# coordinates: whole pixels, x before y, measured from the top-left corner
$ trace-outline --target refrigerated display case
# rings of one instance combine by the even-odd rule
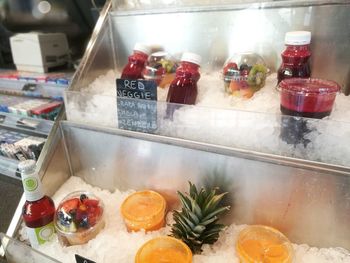
[[[220,184],[229,194],[231,211],[223,220],[229,224],[265,224],[279,229],[294,243],[320,247],[341,247],[350,250],[349,215],[349,202],[350,170],[348,165],[350,124],[347,118],[347,110],[330,119],[302,119],[314,128],[315,135],[307,147],[286,146],[279,139],[281,127],[281,115],[278,107],[275,112],[252,111],[218,107],[177,105],[161,101],[151,102],[156,110],[157,129],[151,133],[119,129],[115,81],[135,42],[145,42],[162,45],[173,54],[188,49],[198,52],[203,58],[202,75],[206,76],[221,69],[226,59],[240,48],[249,48],[261,54],[272,73],[280,64],[279,55],[283,48],[283,36],[286,31],[298,29],[311,30],[313,35],[313,55],[312,68],[315,77],[329,78],[338,82],[344,91],[348,90],[347,76],[349,72],[350,53],[347,48],[350,42],[346,28],[350,9],[349,1],[294,1],[242,2],[230,3],[223,1],[197,3],[193,1],[176,2],[171,8],[160,0],[154,7],[143,1],[121,3],[116,1],[107,3],[98,21],[84,57],[65,96],[67,120],[54,125],[38,163],[44,186],[51,197],[71,178],[80,178],[90,185],[111,192],[115,190],[148,189],[166,193],[169,198],[174,198],[177,190],[186,191],[187,180],[202,186],[209,181],[216,185]],[[6,235],[16,238],[20,237],[22,199]],[[177,113],[172,120],[166,113],[169,109]],[[216,79],[213,83],[223,90],[222,81]],[[264,103],[275,105],[276,97]],[[140,101],[133,99],[125,99],[132,104]],[[341,100],[346,103],[349,98],[342,95]],[[278,92],[273,89],[271,93],[278,97]],[[273,78],[268,79],[274,89]],[[99,249],[90,249],[97,254]],[[348,252],[341,249],[346,257]]]
[[[344,146],[349,142],[349,97],[344,95],[349,89],[348,79],[350,54],[347,47],[350,39],[346,26],[349,19],[349,3],[345,1],[290,1],[244,2],[229,3],[224,1],[198,3],[194,1],[171,2],[175,7],[161,1],[155,3],[126,1],[125,3],[114,1],[114,8],[107,6],[99,20],[80,68],[72,81],[72,85],[65,94],[67,119],[71,121],[108,127],[119,128],[118,109],[115,80],[120,77],[121,69],[125,65],[135,43],[140,42],[163,48],[171,54],[180,54],[184,51],[192,51],[202,56],[201,77],[198,84],[199,90],[196,106],[181,106],[170,121],[167,115],[167,109],[180,107],[174,104],[166,102],[166,89],[158,88],[158,100],[153,107],[157,109],[155,134],[203,142],[286,158],[294,158],[319,163],[348,167],[349,148]],[[332,113],[329,117],[322,119],[301,119],[295,124],[292,120],[281,118],[279,92],[276,88],[277,81],[276,72],[281,62],[280,55],[284,48],[284,33],[294,30],[309,30],[312,35],[311,49],[312,53],[311,61],[312,77],[333,80],[341,86],[342,93],[338,93]],[[264,87],[249,100],[235,99],[225,93],[221,73],[225,60],[236,53],[247,51],[257,53],[262,56],[270,72]],[[291,122],[296,134],[300,133],[302,138],[294,144],[282,139],[284,126]]]

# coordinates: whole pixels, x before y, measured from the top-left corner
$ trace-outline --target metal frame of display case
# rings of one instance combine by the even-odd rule
[[[153,168],[147,168],[147,160],[154,159],[153,152],[156,156],[170,154],[181,160],[181,152],[191,152],[190,156],[195,159],[196,154],[203,156],[203,160],[210,160],[210,155],[214,161],[217,156],[224,156],[235,159],[234,166],[236,175],[230,174],[240,182],[255,183],[265,185],[259,194],[267,194],[263,190],[269,189],[270,199],[275,201],[281,198],[281,207],[276,206],[277,211],[284,211],[289,204],[286,192],[292,193],[299,189],[303,191],[293,202],[294,214],[289,214],[288,221],[284,217],[284,222],[295,222],[302,220],[297,230],[286,229],[293,242],[308,242],[312,245],[328,246],[332,245],[350,248],[349,231],[347,225],[349,221],[349,204],[350,168],[346,167],[257,152],[253,151],[155,135],[138,133],[110,128],[85,125],[69,122],[60,123],[55,122],[38,162],[38,168],[42,177],[44,185],[50,195],[54,193],[71,175],[78,175],[85,179],[88,183],[108,189],[112,187],[119,187],[124,188],[132,186],[139,188],[147,185],[135,180],[136,172],[125,174],[122,181],[115,173],[117,165],[110,160],[105,168],[100,165],[102,159],[107,156],[115,161],[120,154],[132,154],[126,148],[143,147],[151,149],[157,148],[142,159],[143,163],[140,168],[145,168],[149,177]],[[114,57],[107,54],[112,42],[112,35],[110,30],[108,16],[112,8],[112,2],[108,1],[102,11],[82,61],[72,80],[70,91],[78,91],[108,69],[118,67]],[[247,186],[238,193],[240,205],[237,213],[230,216],[240,223],[256,223],[251,213],[253,206],[259,207],[258,193],[249,190]],[[10,237],[16,237],[21,220],[20,213],[24,200],[23,196],[7,232]],[[283,222],[276,222],[281,219],[279,213],[264,214],[263,208],[256,216],[262,218],[261,223],[265,220],[271,220],[283,227]],[[280,1],[263,4],[272,7],[285,7],[296,1]],[[332,2],[332,5],[342,5],[349,1],[308,1],[299,5],[306,6],[311,3],[316,3]],[[160,12],[139,10],[131,12],[124,11],[123,16],[132,16],[135,12],[144,15]],[[185,173],[180,180],[194,179],[200,182],[201,178],[197,173],[194,177]],[[328,226],[337,223],[335,230],[329,235]],[[235,5],[236,10],[246,9],[247,5]],[[130,49],[124,49],[123,61]],[[104,175],[102,180],[96,180],[98,174]],[[102,153],[99,142],[106,147]],[[118,167],[124,169],[123,165],[128,164],[120,162]],[[204,11],[199,8],[193,7],[193,11]],[[312,191],[314,195],[307,197],[308,191]],[[244,208],[244,202],[248,202],[249,208]],[[281,191],[276,191],[275,186],[281,187]],[[262,4],[258,4],[255,9],[260,9]],[[216,166],[213,162],[208,161],[209,165]],[[126,147],[126,141],[133,142]],[[301,210],[306,214],[300,216]],[[91,173],[94,164],[96,169]],[[330,191],[324,190],[331,186]],[[160,167],[166,168],[160,163]],[[244,165],[250,168],[245,169]],[[182,167],[178,166],[181,171]]]

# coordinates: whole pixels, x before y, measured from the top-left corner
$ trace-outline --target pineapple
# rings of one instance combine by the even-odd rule
[[[185,195],[178,191],[178,193],[182,206],[182,211],[174,211],[173,216],[175,222],[172,226],[171,232],[173,237],[180,239],[187,244],[194,253],[200,253],[203,244],[212,244],[216,242],[219,236],[220,231],[224,229],[225,225],[217,223],[219,215],[231,208],[228,206],[220,206],[220,202],[226,193],[216,194],[217,188],[211,190],[202,188],[198,191],[195,185],[189,182],[190,189],[189,194]]]

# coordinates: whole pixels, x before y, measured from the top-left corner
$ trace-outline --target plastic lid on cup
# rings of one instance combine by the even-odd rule
[[[290,31],[292,32],[287,32],[285,35],[285,44],[290,45],[305,45],[310,44],[311,40],[311,32],[307,31]]]
[[[165,262],[188,263],[192,262],[192,253],[189,247],[182,241],[173,237],[166,236],[157,237],[152,239],[145,243],[143,245],[138,251],[135,257],[135,263],[158,262]]]
[[[151,53],[151,49],[146,45],[141,43],[136,43],[133,50],[139,51],[144,53],[148,55]]]
[[[280,82],[279,86],[282,91],[287,91],[292,93],[311,94],[328,94],[335,93],[340,91],[340,87],[337,83],[333,81],[320,79],[316,78],[292,78],[288,79],[285,79]]]
[[[236,251],[241,262],[251,263],[260,262],[268,262],[289,263],[293,263],[294,253],[293,248],[290,242],[287,237],[283,235],[280,231],[271,227],[260,225],[251,225],[242,230],[239,234],[236,244]]]
[[[135,221],[143,221],[152,219],[157,217],[158,214],[164,215],[166,208],[166,202],[163,196],[158,193],[154,191],[148,190],[142,190],[144,191],[139,191],[132,194],[127,197],[124,201],[121,206],[121,212],[124,218]]]
[[[195,64],[200,65],[201,61],[201,56],[197,54],[189,52],[185,52],[185,54],[184,52],[181,58],[181,61],[190,62]]]

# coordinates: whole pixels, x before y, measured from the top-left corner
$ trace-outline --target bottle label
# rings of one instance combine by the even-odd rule
[[[27,233],[31,246],[34,248],[38,247],[38,246],[43,244],[48,241],[51,241],[54,236],[55,231],[53,222],[50,223],[42,227],[34,228],[26,227]]]
[[[38,182],[37,178],[33,177],[29,177],[25,179],[24,180],[24,186],[25,190],[30,192],[35,191],[38,187]]]
[[[22,181],[24,189],[25,194],[26,196],[26,200],[31,201],[35,201],[40,199],[44,196],[41,183],[38,178],[37,174],[33,173],[33,174],[26,175],[22,175]]]

